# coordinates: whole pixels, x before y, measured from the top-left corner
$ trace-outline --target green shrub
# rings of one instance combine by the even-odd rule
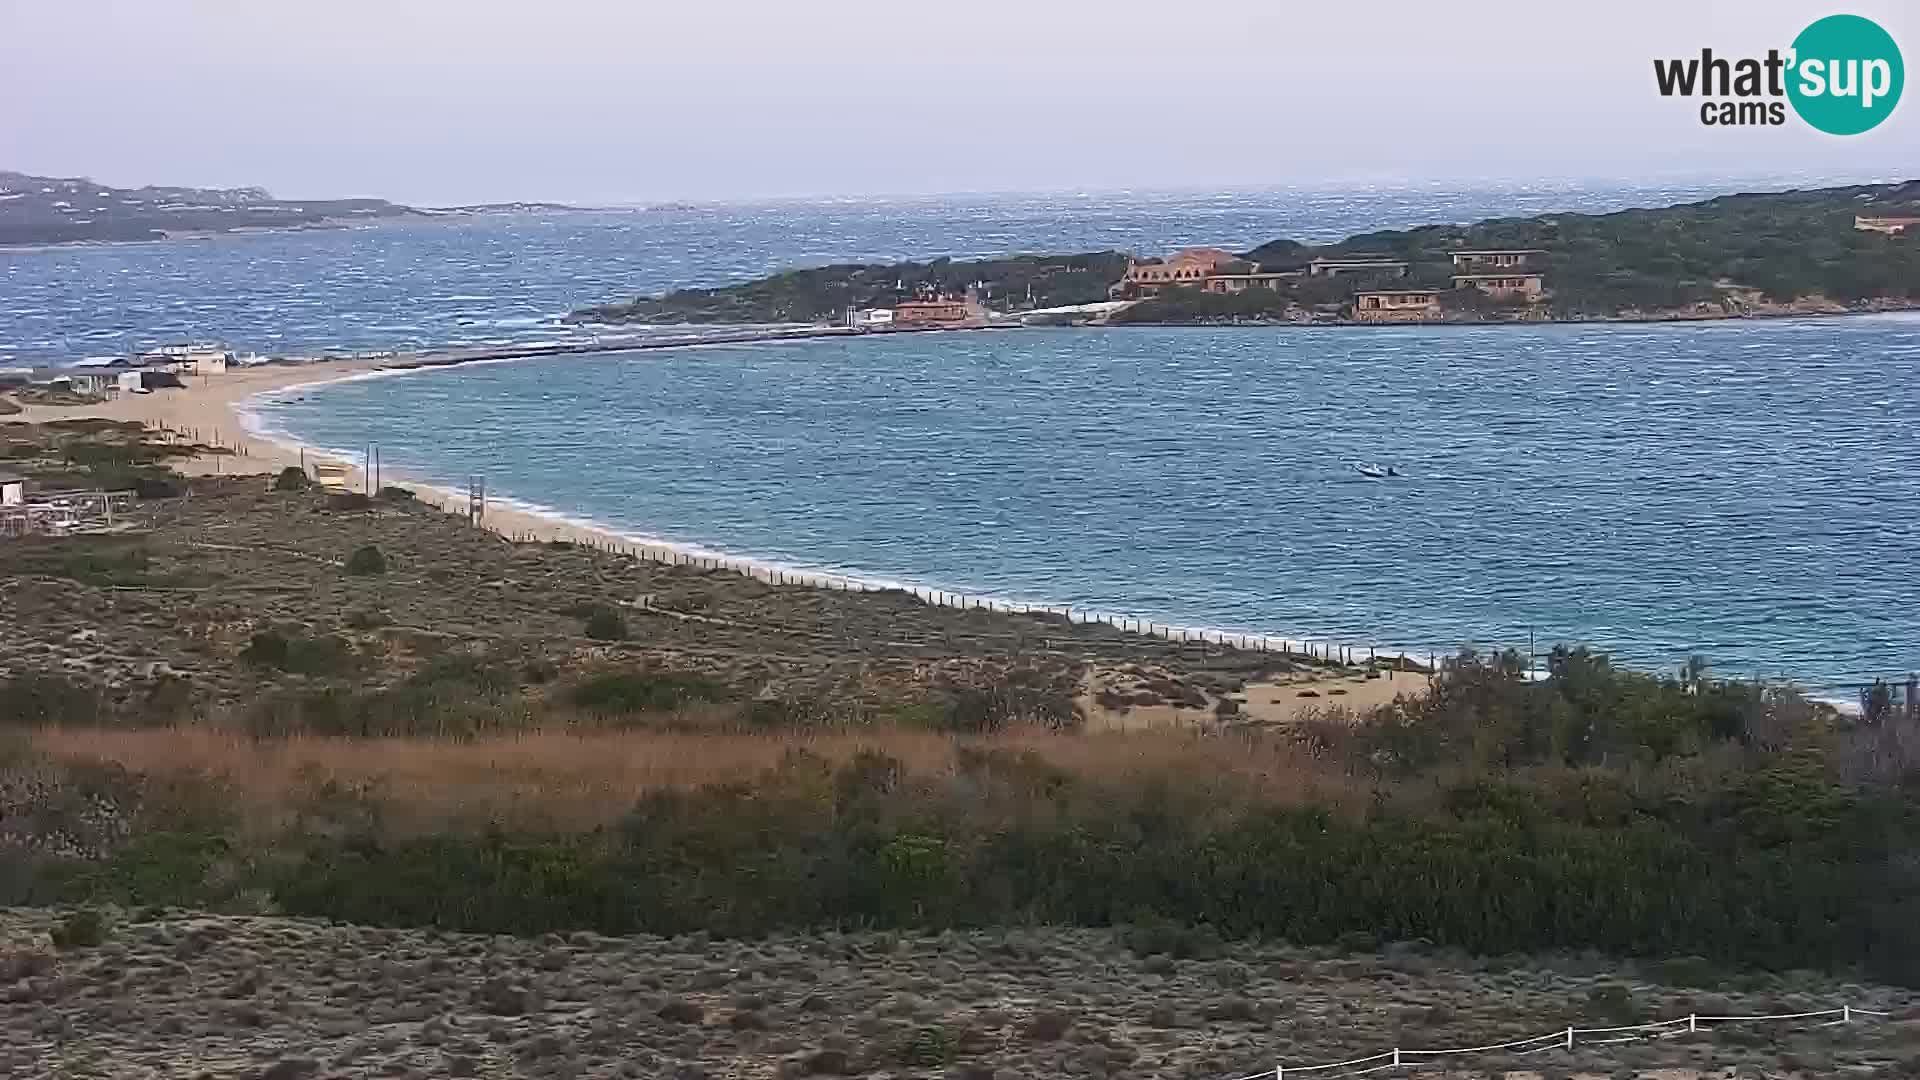
[[[70,914],[51,931],[51,939],[54,947],[63,951],[74,949],[98,947],[106,940],[105,920],[99,912],[90,908],[83,908]]]
[[[97,690],[55,674],[28,671],[0,680],[0,724],[28,727],[97,724],[106,716],[105,704]]]
[[[1588,1015],[1615,1024],[1630,1024],[1638,1021],[1639,1013],[1630,989],[1623,984],[1609,983],[1593,987],[1588,993],[1587,1002]]]
[[[592,675],[574,685],[567,697],[578,708],[607,713],[632,713],[667,711],[697,702],[724,700],[726,689],[712,680],[694,674],[671,672],[617,671]]]
[[[1213,928],[1204,924],[1186,925],[1150,912],[1144,912],[1124,931],[1121,938],[1129,949],[1140,956],[1163,955],[1179,960],[1219,958],[1224,952],[1224,944]]]
[[[261,631],[253,634],[248,645],[238,656],[244,662],[262,667],[285,668],[291,644],[286,636],[274,631]]]
[[[606,605],[593,605],[584,617],[584,632],[587,637],[599,641],[624,641],[628,635],[628,629],[624,614],[617,609]]]
[[[355,550],[346,561],[345,570],[349,575],[363,576],[384,574],[388,568],[388,560],[376,545],[365,545]]]
[[[365,631],[377,629],[391,625],[393,621],[390,615],[383,610],[371,608],[360,608],[349,612],[345,619],[345,625],[352,629]]]
[[[247,664],[299,674],[318,676],[344,673],[354,666],[356,655],[350,643],[334,634],[316,638],[292,637],[270,630],[254,633],[247,647],[240,653],[240,659]]]
[[[272,486],[274,491],[304,492],[310,485],[310,480],[305,470],[297,466],[289,466],[282,469],[276,477]]]
[[[410,489],[403,487],[388,485],[380,488],[377,494],[377,498],[383,501],[397,503],[411,502],[416,500],[416,494]]]
[[[951,1064],[957,1057],[959,1052],[958,1040],[943,1027],[921,1027],[909,1036],[901,1050],[900,1063],[911,1067],[930,1068]]]

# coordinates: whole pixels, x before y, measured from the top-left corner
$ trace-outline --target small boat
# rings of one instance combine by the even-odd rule
[[[1357,463],[1354,467],[1361,475],[1376,479],[1383,479],[1398,475],[1393,469],[1370,463]]]

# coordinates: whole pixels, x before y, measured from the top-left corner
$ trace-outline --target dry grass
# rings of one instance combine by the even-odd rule
[[[649,731],[595,732],[542,731],[467,741],[402,738],[356,739],[300,736],[258,739],[197,727],[146,730],[44,729],[33,734],[35,749],[58,762],[115,766],[161,778],[205,777],[218,780],[246,816],[262,824],[286,820],[295,805],[330,784],[377,793],[398,828],[426,828],[491,821],[534,827],[580,829],[611,824],[648,791],[754,780],[801,750],[838,764],[867,749],[889,755],[923,777],[952,773],[962,747],[1028,751],[1075,776],[1109,782],[1172,776],[1187,790],[1250,791],[1279,802],[1346,802],[1359,794],[1333,770],[1290,741],[1252,736],[1206,736],[1169,729],[1079,736],[1027,730],[968,740],[922,731],[882,730],[866,733],[697,734]]]

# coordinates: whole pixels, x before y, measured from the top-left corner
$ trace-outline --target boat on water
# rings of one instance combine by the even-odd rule
[[[1354,468],[1362,475],[1369,478],[1378,479],[1395,478],[1400,475],[1392,466],[1382,466],[1375,463],[1363,462],[1355,464]]]

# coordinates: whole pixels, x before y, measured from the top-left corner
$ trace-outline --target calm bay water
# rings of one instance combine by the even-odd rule
[[[1829,692],[1920,664],[1920,518],[1912,507],[1920,464],[1920,318],[1880,316],[1665,326],[1027,330],[713,347],[487,365],[338,384],[262,405],[266,422],[324,446],[379,445],[387,468],[454,483],[481,472],[494,492],[633,532],[801,567],[1009,598],[1136,613],[1163,622],[1420,649],[1562,641],[1593,643],[1627,662],[1666,668],[1700,651],[1727,673],[1789,674]],[[1355,461],[1390,463],[1405,476],[1376,482],[1354,471]]]

